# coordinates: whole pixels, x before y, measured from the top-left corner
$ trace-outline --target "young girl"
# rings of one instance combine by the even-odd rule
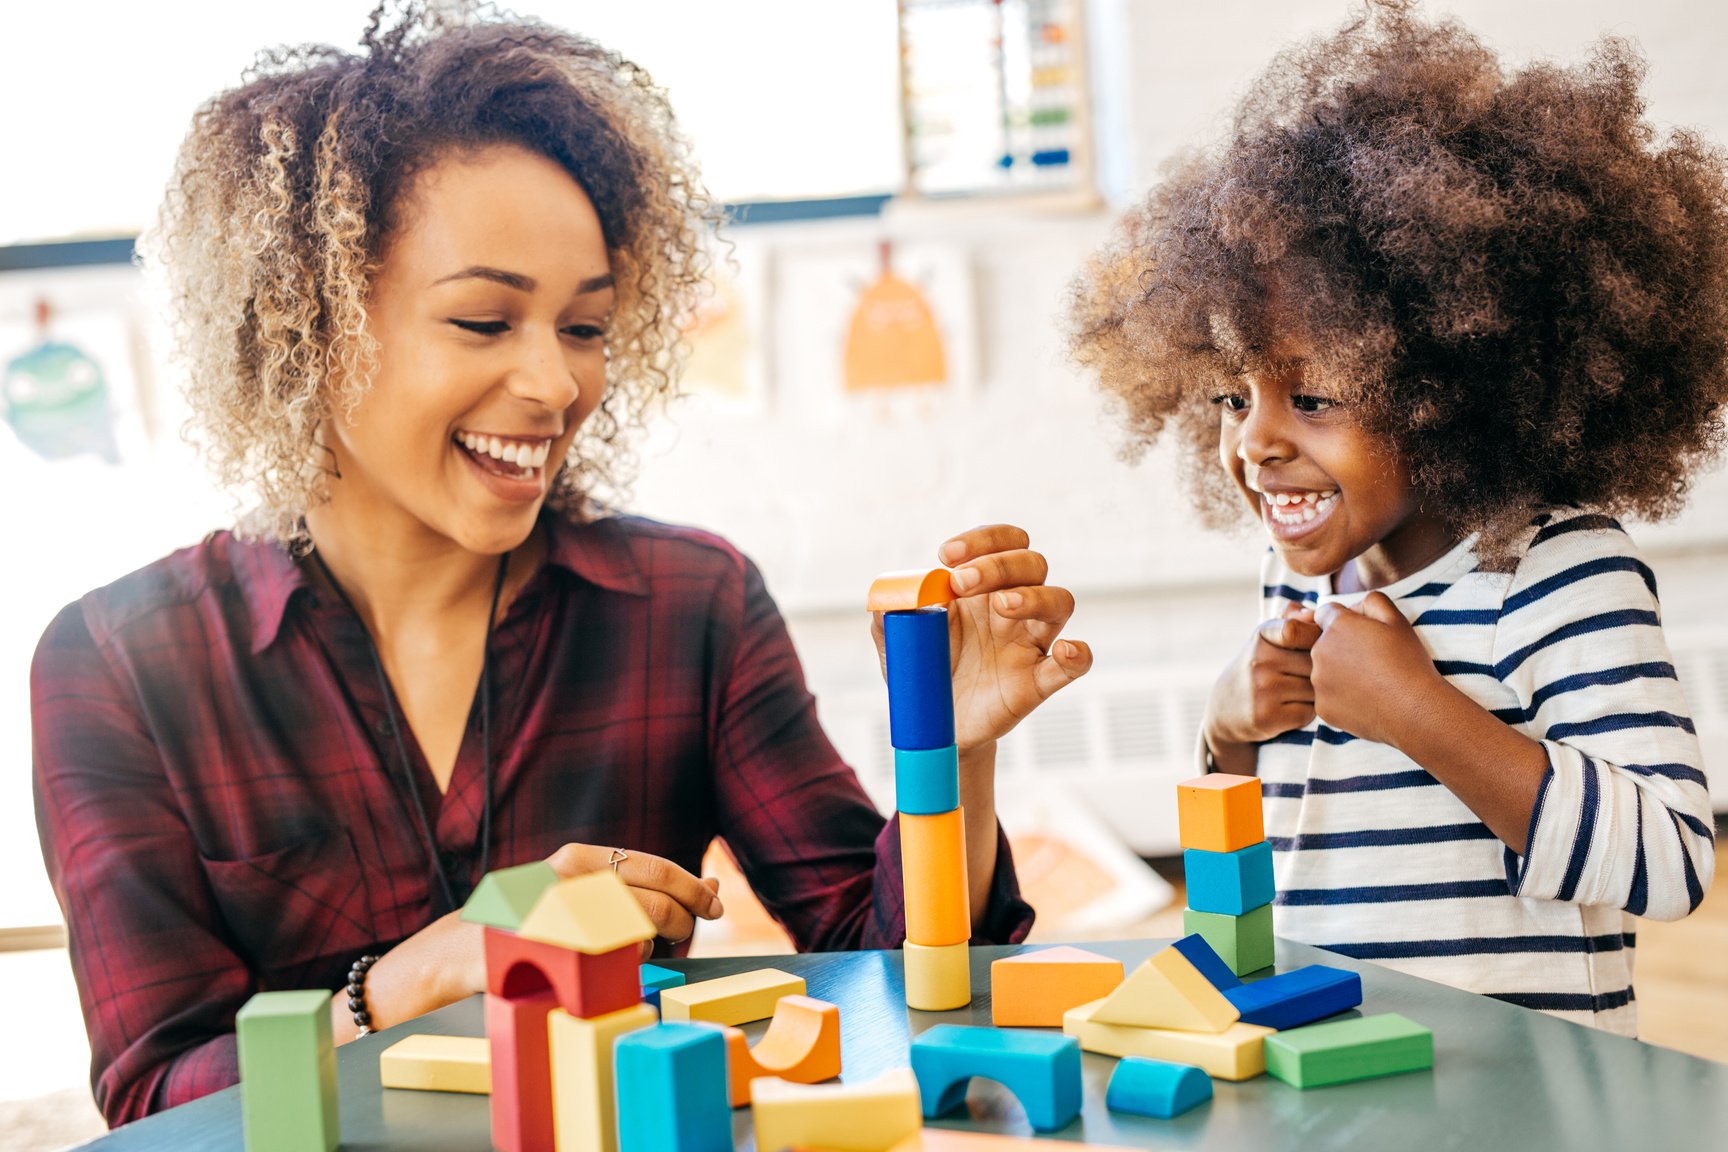
[[[1700,751],[1660,628],[1655,581],[1615,517],[1669,515],[1681,506],[1691,470],[1718,446],[1728,385],[1728,218],[1723,155],[1684,132],[1660,142],[1640,118],[1641,59],[1624,42],[1604,41],[1587,65],[1508,71],[1467,31],[1384,3],[1334,36],[1281,54],[1248,95],[1222,148],[1188,160],[1134,213],[1076,283],[1074,349],[1118,403],[1141,449],[1173,423],[1189,442],[1201,505],[1216,518],[1244,505],[1269,534],[1262,623],[1213,688],[1202,734],[1207,768],[1262,776],[1281,935],[1622,1033],[1634,1034],[1633,917],[1681,918],[1698,904],[1714,873],[1712,817]]]
[[[800,949],[899,948],[904,935],[897,822],[884,822],[822,732],[785,627],[754,566],[722,540],[699,531],[601,513],[594,486],[616,481],[628,434],[673,383],[677,346],[702,284],[701,236],[714,216],[660,91],[632,64],[586,40],[533,22],[439,20],[411,6],[400,20],[375,19],[360,54],[310,48],[279,53],[197,113],[150,255],[167,280],[199,435],[221,479],[259,499],[244,533],[222,532],[68,606],[43,637],[32,674],[35,777],[44,854],[63,909],[90,1038],[96,1100],[115,1125],[235,1082],[234,1014],[257,990],[327,989],[339,1041],[467,997],[485,986],[480,930],[455,913],[486,870],[545,858],[564,876],[609,867],[633,889],[669,953],[723,906],[695,869],[717,835]],[[1019,940],[1032,922],[993,812],[994,741],[1091,662],[1085,645],[1057,638],[1074,605],[1020,530],[998,525],[962,533],[941,550],[953,573],[956,718],[974,928],[981,940]]]

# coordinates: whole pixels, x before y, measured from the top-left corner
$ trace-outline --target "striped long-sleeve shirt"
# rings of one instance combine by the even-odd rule
[[[1531,820],[1525,857],[1515,856],[1451,791],[1397,750],[1315,722],[1265,743],[1258,752],[1268,838],[1275,853],[1277,934],[1630,1036],[1637,1030],[1633,996],[1634,916],[1678,920],[1696,907],[1713,877],[1713,816],[1699,746],[1663,635],[1654,576],[1616,521],[1569,509],[1542,516],[1514,572],[1483,572],[1468,540],[1423,570],[1382,589],[1411,621],[1440,672],[1474,701],[1543,746],[1550,761]],[[1280,615],[1289,604],[1354,603],[1362,596],[1333,594],[1330,579],[1297,577],[1270,552],[1262,578],[1265,618]]]

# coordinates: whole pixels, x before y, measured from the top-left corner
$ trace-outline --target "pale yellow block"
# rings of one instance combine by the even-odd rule
[[[820,1148],[830,1152],[885,1152],[922,1128],[919,1088],[910,1067],[890,1070],[867,1082],[811,1085],[794,1084],[775,1077],[756,1078],[752,1083],[752,1105],[757,1149],[778,1150],[796,1146]]]
[[[560,881],[547,888],[521,923],[517,935],[595,956],[654,938],[655,927],[622,880],[611,871],[603,870]]]
[[[1241,1012],[1174,947],[1167,947],[1143,962],[1100,1005],[1091,1017],[1094,1023],[1217,1033],[1239,1020]]]
[[[488,1038],[421,1034],[415,1034],[395,1043],[381,1053],[379,1059],[381,1086],[388,1088],[487,1094],[491,1091],[490,1050]]]
[[[1096,1023],[1093,1016],[1102,999],[1073,1009],[1064,1015],[1064,1033],[1077,1039],[1084,1050],[1118,1057],[1137,1056],[1196,1066],[1218,1079],[1241,1081],[1265,1072],[1264,1039],[1275,1029],[1236,1022],[1220,1033],[1189,1032]]]
[[[925,1128],[894,1146],[891,1152],[1048,1152],[1052,1143],[1033,1138],[953,1129]],[[1076,1147],[1082,1147],[1093,1152],[1132,1152],[1124,1147],[1087,1143]]]
[[[776,969],[766,968],[662,990],[660,997],[660,1017],[666,1021],[703,1021],[732,1026],[772,1018],[777,1002],[786,995],[806,995],[805,979]]]
[[[906,941],[903,946],[906,999],[908,1007],[924,1011],[946,1011],[966,1006],[971,1000],[969,942],[940,946],[925,946]]]
[[[555,1143],[559,1149],[579,1149],[583,1152],[616,1152],[615,1100],[612,1049],[617,1038],[630,1032],[654,1026],[660,1021],[651,1005],[640,1003],[619,1011],[588,1019],[574,1017],[556,1007],[548,1015]]]

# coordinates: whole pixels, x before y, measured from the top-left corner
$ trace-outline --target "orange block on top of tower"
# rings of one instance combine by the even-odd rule
[[[1180,844],[1184,848],[1224,853],[1235,851],[1263,841],[1264,835],[1260,781],[1258,777],[1213,773],[1180,783],[1177,788]]]

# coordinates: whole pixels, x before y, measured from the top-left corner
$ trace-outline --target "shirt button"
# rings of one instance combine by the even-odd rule
[[[381,736],[389,736],[391,733],[391,726],[387,718],[381,718],[375,721],[374,727],[377,734]]]

